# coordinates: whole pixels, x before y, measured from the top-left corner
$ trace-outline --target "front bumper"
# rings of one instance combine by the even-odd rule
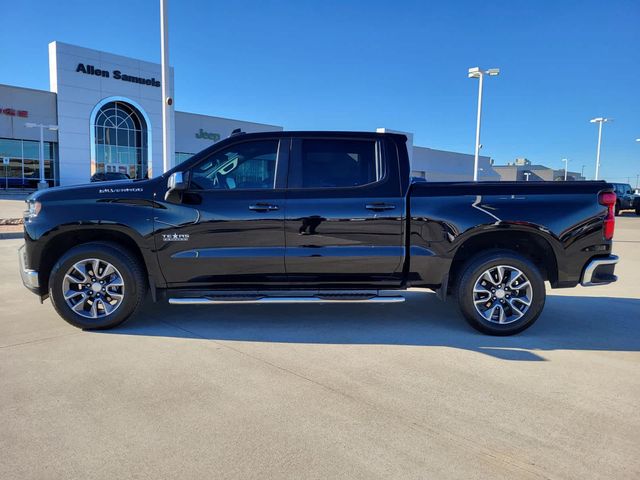
[[[581,282],[581,286],[592,286],[609,284],[616,281],[617,277],[614,273],[615,266],[619,259],[617,255],[610,255],[607,257],[603,257],[591,259],[586,265],[583,271]]]
[[[24,286],[33,292],[39,294],[39,282],[38,271],[26,268],[26,258],[25,245],[22,245],[18,250],[19,261],[21,278]]]

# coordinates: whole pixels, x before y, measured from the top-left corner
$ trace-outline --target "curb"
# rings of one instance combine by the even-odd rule
[[[0,225],[4,226],[11,225],[22,225],[24,222],[23,218],[0,218]]]

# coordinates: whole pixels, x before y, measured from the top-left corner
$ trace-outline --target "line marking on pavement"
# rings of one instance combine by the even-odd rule
[[[18,343],[1,346],[0,345],[0,349],[2,349],[20,346],[32,344],[37,343],[41,343],[60,338],[65,337],[71,336],[78,335],[85,332],[75,332],[73,333],[64,334],[50,337],[36,339],[29,341]]]

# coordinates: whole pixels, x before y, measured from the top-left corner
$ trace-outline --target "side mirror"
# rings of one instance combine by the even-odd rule
[[[165,200],[174,203],[180,203],[182,200],[182,193],[186,191],[189,185],[189,181],[188,172],[186,173],[179,171],[170,175],[167,182],[167,190],[165,194]]]
[[[188,186],[188,175],[180,171],[172,173],[168,179],[167,185],[168,192],[176,191],[183,191],[187,190]]]

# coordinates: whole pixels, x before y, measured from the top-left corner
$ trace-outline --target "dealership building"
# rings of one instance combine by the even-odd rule
[[[563,181],[565,178],[565,169],[555,169],[539,164],[535,164],[525,158],[516,158],[515,161],[511,162],[506,165],[493,165],[494,170],[496,171],[502,181]],[[568,170],[566,176],[566,181],[583,181],[587,179],[581,173]]]
[[[39,157],[41,131],[44,143],[44,177],[50,185],[67,185],[87,182],[92,174],[99,172],[122,172],[135,179],[162,173],[162,117],[161,68],[158,64],[54,41],[49,46],[49,91],[0,84],[0,156],[5,171],[0,171],[0,187],[35,188],[40,177]],[[170,105],[170,145],[174,145],[173,165],[229,135],[238,128],[245,132],[280,131],[282,126],[177,111]],[[473,174],[473,155],[413,146],[413,135],[408,133],[413,175],[433,181],[471,180]],[[480,160],[479,179],[484,180],[500,180],[489,158],[482,156]],[[173,99],[173,69],[170,70],[170,95]]]

